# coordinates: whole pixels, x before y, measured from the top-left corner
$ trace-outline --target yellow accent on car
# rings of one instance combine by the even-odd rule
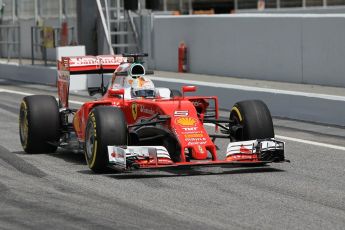
[[[94,139],[95,137],[93,148],[92,160],[89,166],[91,168],[93,168],[96,160],[97,154],[97,134],[96,125],[96,121],[95,117],[93,113],[91,113],[90,116],[92,121],[92,125],[94,130]]]
[[[91,164],[90,163],[90,168],[93,168],[95,163],[97,152],[97,140],[95,140],[94,145],[93,154],[93,158]]]
[[[234,106],[234,108],[233,106],[231,110],[236,112],[241,122],[243,120],[242,116],[238,108]]]
[[[27,111],[27,106],[25,101],[22,101],[20,110],[22,110],[24,114],[23,113],[23,117],[20,116],[19,118],[21,126],[22,130],[23,128],[23,134],[25,134],[21,137],[24,139],[22,143],[23,148],[25,149],[27,147],[28,129]]]

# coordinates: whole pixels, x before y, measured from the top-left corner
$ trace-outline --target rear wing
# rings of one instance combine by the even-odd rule
[[[117,67],[122,63],[127,61],[127,57],[123,57],[122,55],[100,55],[98,56],[80,56],[66,57],[62,57],[60,61],[58,61],[58,70],[64,71],[68,71],[71,75],[76,74],[80,74],[103,73],[110,73],[114,72]]]
[[[122,55],[102,55],[98,56],[81,56],[63,57],[59,60],[57,64],[58,73],[57,84],[59,101],[61,108],[68,108],[69,89],[70,83],[70,75],[90,74],[94,74],[96,73],[100,74],[107,73],[113,73],[120,64],[127,61],[127,57],[123,57]]]

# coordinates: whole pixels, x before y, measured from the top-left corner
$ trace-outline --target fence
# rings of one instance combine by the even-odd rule
[[[61,31],[63,30],[59,27],[42,27],[35,26],[31,27],[31,57],[32,65],[36,64],[35,63],[35,59],[37,58],[36,54],[39,52],[42,56],[43,61],[44,59],[44,64],[47,65],[47,49],[51,48],[55,48],[61,44],[62,36]],[[63,43],[68,43],[62,45],[75,45],[76,43],[75,35],[74,31],[74,27],[68,27],[67,30],[68,30],[68,34],[72,34],[71,39]],[[44,34],[46,28],[52,33],[47,35],[51,38],[48,38],[48,40]]]
[[[1,47],[0,52],[0,56],[5,57],[6,57],[8,62],[9,62],[11,58],[15,57],[19,59],[19,63],[21,63],[21,55],[20,34],[20,29],[19,25],[0,25],[0,45]]]
[[[67,18],[76,17],[76,0],[2,0],[4,7],[3,14],[4,16],[4,20],[8,20],[27,19],[35,18],[35,22],[39,19],[58,18],[62,19],[63,18]]]

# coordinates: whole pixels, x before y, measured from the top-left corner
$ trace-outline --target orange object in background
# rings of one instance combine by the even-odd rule
[[[182,41],[179,45],[178,50],[178,72],[187,72],[187,47],[185,43],[183,42]]]
[[[181,15],[180,11],[172,11],[172,13],[171,14],[175,16],[177,16]]]
[[[214,9],[210,9],[208,10],[197,10],[193,11],[193,14],[198,15],[211,15],[215,14],[215,10]]]
[[[265,0],[258,0],[257,5],[257,9],[260,10],[264,10],[265,8]]]

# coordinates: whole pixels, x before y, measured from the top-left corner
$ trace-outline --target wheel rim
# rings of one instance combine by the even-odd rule
[[[28,134],[28,121],[27,114],[28,116],[26,105],[24,101],[21,105],[20,112],[20,122],[19,120],[20,127],[19,125],[20,133],[20,137],[21,143],[24,148],[26,148],[27,144]]]
[[[241,124],[240,120],[238,116],[238,115],[233,114],[230,118],[230,119],[234,121],[235,124]]]
[[[95,143],[96,137],[94,128],[91,122],[89,122],[86,131],[87,129],[86,138],[86,154],[88,158],[88,159],[92,159],[93,151],[94,153]]]
[[[240,117],[239,119],[238,115],[236,111],[232,111],[230,115],[230,120],[234,121],[235,124],[238,125],[236,124],[241,124]]]

